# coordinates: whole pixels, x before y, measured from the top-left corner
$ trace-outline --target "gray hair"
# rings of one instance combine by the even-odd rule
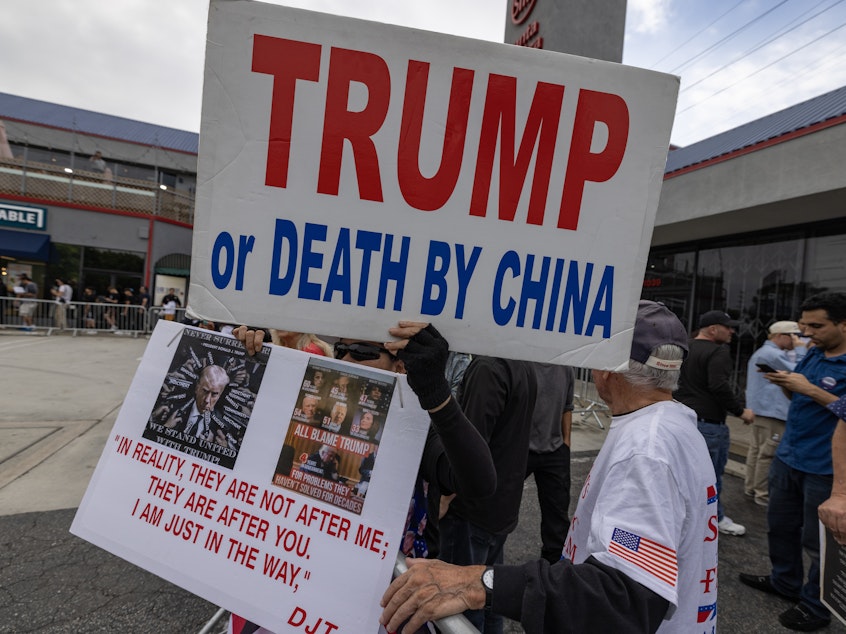
[[[620,373],[629,383],[636,387],[658,389],[674,391],[677,387],[680,374],[680,370],[669,370],[653,368],[630,358],[628,370]],[[662,344],[653,349],[652,356],[668,361],[683,359],[685,351],[681,347],[674,344]]]

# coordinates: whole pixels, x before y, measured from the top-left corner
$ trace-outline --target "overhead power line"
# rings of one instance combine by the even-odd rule
[[[846,0],[839,0],[788,29],[760,43],[745,53],[734,59],[730,62],[716,69],[707,75],[684,87],[680,92],[684,92],[696,86],[748,56],[783,37],[795,31],[796,29],[840,4]],[[819,6],[820,2],[815,6]]]
[[[763,71],[772,66],[830,35],[846,26],[845,22],[810,41],[760,68],[715,92],[682,110],[676,113],[677,116],[702,104],[706,101]]]
[[[795,88],[798,76],[807,77],[832,66],[842,66],[840,55],[842,51],[846,50],[846,42],[827,53],[825,58],[818,59],[810,66],[802,68],[801,72],[788,74],[770,87],[770,91],[759,93],[757,98],[743,102],[744,107],[725,119],[721,119],[721,126],[719,130],[714,131],[714,123],[704,122],[698,125],[690,134],[691,138],[698,140],[742,125],[752,119],[768,115],[793,104],[787,103],[781,105],[773,106],[771,93],[778,94],[776,89],[789,83]],[[821,94],[828,91],[824,90]]]
[[[702,57],[725,42],[733,38],[777,9],[786,3],[789,0],[782,0],[778,4],[751,20],[734,31],[716,42],[702,51],[669,71],[669,73],[675,73],[692,62]]]
[[[683,42],[656,61],[649,67],[654,70],[658,64],[668,58],[668,57],[682,48],[694,39],[707,30],[746,1],[747,0],[739,0],[735,5],[704,27],[695,33]]]

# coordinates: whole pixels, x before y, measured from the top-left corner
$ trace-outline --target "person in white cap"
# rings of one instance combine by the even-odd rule
[[[780,387],[765,379],[764,374],[768,369],[793,371],[798,360],[802,358],[807,350],[800,339],[801,331],[796,321],[777,321],[768,328],[768,339],[750,357],[747,370],[746,403],[755,413],[755,420],[750,429],[750,439],[746,462],[744,493],[758,505],[768,506],[768,475],[772,460],[784,431],[790,401]],[[796,361],[790,358],[788,351],[796,351]]]
[[[710,632],[716,624],[717,576],[716,478],[704,439],[696,428],[696,413],[671,397],[687,350],[687,332],[676,316],[662,304],[641,300],[636,318],[628,370],[592,372],[599,394],[610,407],[613,417],[608,435],[583,487],[566,541],[563,558],[552,565],[544,558],[521,565],[459,566],[435,560],[410,560],[408,571],[394,580],[381,599],[384,610],[380,620],[389,632],[414,632],[427,620],[443,618],[470,609],[487,609],[520,622],[527,634],[570,632]]]

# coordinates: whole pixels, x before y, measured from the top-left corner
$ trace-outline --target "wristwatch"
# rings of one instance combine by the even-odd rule
[[[494,568],[489,566],[484,571],[481,576],[481,582],[484,587],[486,596],[485,597],[485,604],[484,608],[487,610],[491,609],[493,593],[494,575]]]

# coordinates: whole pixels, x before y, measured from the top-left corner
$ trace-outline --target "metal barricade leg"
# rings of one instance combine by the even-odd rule
[[[591,370],[583,368],[576,368],[576,382],[574,394],[574,414],[582,414],[583,417],[592,417],[599,428],[604,431],[605,427],[598,413],[608,411],[607,406],[599,397],[591,377]]]

